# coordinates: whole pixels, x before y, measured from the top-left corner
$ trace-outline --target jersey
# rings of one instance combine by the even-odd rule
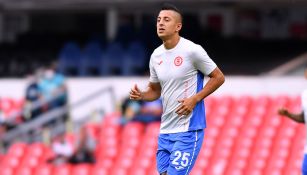
[[[181,38],[175,47],[171,49],[165,49],[164,44],[155,49],[151,56],[149,65],[150,69],[150,77],[149,81],[155,83],[160,83],[161,87],[161,95],[163,107],[163,113],[161,119],[160,133],[174,133],[190,131],[201,129],[205,129],[206,125],[204,100],[198,102],[193,110],[189,115],[180,117],[175,112],[180,105],[178,100],[191,97],[201,90],[202,90],[203,86],[204,75],[209,75],[217,66],[202,47],[182,37]]]
[[[305,90],[304,90],[301,96],[302,107],[304,116],[305,123],[306,127],[305,126],[306,130],[306,134],[307,132],[307,122],[306,124],[307,118],[307,89]],[[307,138],[306,140],[304,151],[304,153],[307,154]]]

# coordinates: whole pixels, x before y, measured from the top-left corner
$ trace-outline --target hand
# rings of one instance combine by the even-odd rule
[[[131,89],[130,94],[130,99],[135,100],[142,100],[143,98],[142,92],[140,91],[136,84],[135,84],[133,88]]]
[[[176,113],[180,116],[185,115],[189,115],[191,113],[195,106],[197,102],[197,100],[195,98],[192,97],[188,98],[182,99],[177,101],[182,104],[176,109]]]
[[[289,111],[288,110],[284,108],[280,108],[278,111],[279,116],[280,115],[287,116],[289,115]]]

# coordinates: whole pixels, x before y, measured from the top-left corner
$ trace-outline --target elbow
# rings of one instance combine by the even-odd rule
[[[220,79],[221,85],[224,84],[225,80],[225,76],[223,74]]]
[[[223,73],[221,72],[219,68],[216,68],[210,75],[209,73],[209,77],[213,79],[218,87],[222,85],[225,81],[225,77]]]
[[[223,83],[224,85],[225,80],[225,76],[222,74],[220,74],[217,79],[218,79],[218,80],[220,87]]]

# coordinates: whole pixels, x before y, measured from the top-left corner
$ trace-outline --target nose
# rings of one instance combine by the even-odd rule
[[[158,23],[159,26],[163,26],[164,22],[163,24],[163,20],[160,20]]]

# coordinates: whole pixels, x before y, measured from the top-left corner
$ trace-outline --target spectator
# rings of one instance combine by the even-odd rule
[[[52,146],[53,151],[56,155],[47,162],[49,162],[54,164],[57,165],[65,163],[77,164],[82,163],[95,163],[94,153],[96,146],[96,142],[95,140],[84,127],[83,127],[77,135],[77,139],[75,142],[71,143],[66,140],[64,136],[60,136],[59,140],[53,143]]]
[[[77,145],[76,152],[70,157],[69,162],[70,163],[74,164],[83,163],[95,163],[94,152],[94,151],[96,147],[96,142],[95,140],[84,127],[80,130],[79,137],[79,139]]]
[[[4,119],[1,108],[0,109],[0,140],[2,138],[4,133],[5,133],[6,129],[6,127],[4,123]]]
[[[133,119],[136,115],[140,113],[141,106],[141,102],[137,101],[133,101],[128,98],[126,98],[123,103],[121,109],[122,117],[120,119],[120,124],[124,125],[125,124]]]
[[[38,101],[41,95],[41,93],[38,86],[38,81],[40,77],[41,73],[43,70],[39,69],[34,75],[30,75],[27,77],[28,81],[28,85],[26,89],[25,100],[26,100],[25,107],[25,111],[24,118],[27,120],[32,119],[36,117],[41,114],[42,110],[41,107],[39,107],[33,108],[33,104]]]
[[[3,105],[4,106],[3,102],[1,102],[1,96],[0,99],[0,141],[1,139],[6,132],[10,130],[15,128],[18,124],[19,120],[18,120],[19,118],[15,117],[17,118],[9,118],[8,113],[7,115],[4,111],[4,109]]]
[[[44,74],[43,79],[40,80],[38,84],[39,90],[40,90],[42,95],[41,98],[48,101],[47,109],[50,110],[54,109],[58,107],[61,107],[67,104],[67,90],[64,76],[56,72],[56,66],[57,65],[53,64],[47,68],[44,72]]]
[[[136,115],[133,119],[133,121],[139,121],[144,123],[148,123],[152,122],[161,121],[161,116],[163,111],[162,108],[162,103],[161,99],[156,100],[151,102],[146,101],[142,103],[141,109],[139,114]]]
[[[74,150],[73,145],[66,140],[65,139],[64,135],[61,135],[57,141],[53,142],[52,147],[53,153],[54,151],[55,156],[48,160],[49,163],[54,163],[52,164],[58,165],[62,164],[67,163],[70,158],[73,154]]]
[[[151,102],[147,102],[133,101],[128,98],[123,102],[122,109],[122,117],[120,122],[121,124],[125,124],[130,121],[136,121],[140,122],[147,123],[153,122],[162,120],[161,119],[162,109],[162,101],[159,99]]]

